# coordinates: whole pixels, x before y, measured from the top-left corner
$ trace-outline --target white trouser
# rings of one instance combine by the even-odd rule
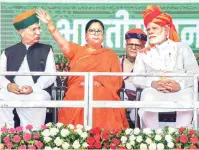
[[[42,126],[45,122],[46,114],[46,108],[16,108],[16,110],[20,119],[20,125],[24,127],[29,124],[31,124],[32,125],[34,130],[37,130],[41,128],[41,124]],[[7,89],[1,89],[0,92],[0,99],[3,100],[27,100],[34,101],[32,100],[38,101],[45,100],[49,100],[51,99],[49,94],[46,91],[42,90],[38,92],[34,92],[28,95],[18,95],[7,91]],[[15,108],[0,108],[0,127],[2,127],[6,125],[9,128],[13,128],[14,126],[14,118],[13,109]]]
[[[186,102],[186,106],[192,106],[193,100],[193,89],[191,88],[184,89],[174,93],[162,93],[152,88],[148,88],[144,89],[141,95],[141,101],[153,101],[157,100],[164,101],[182,101]],[[154,129],[159,128],[158,117],[158,112],[168,112],[175,111],[174,109],[151,109],[143,108],[139,110],[139,114],[141,119],[140,121],[141,123],[141,127],[146,128],[152,128]],[[193,114],[193,112],[189,110],[185,109],[179,109],[177,110],[176,123],[176,127],[187,126],[189,126],[192,120]],[[142,124],[143,122],[143,126]]]

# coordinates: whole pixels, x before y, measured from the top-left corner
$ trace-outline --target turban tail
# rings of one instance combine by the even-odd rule
[[[170,39],[176,42],[179,42],[180,40],[180,39],[173,23],[172,19],[170,15],[166,13],[162,13],[161,9],[157,6],[153,5],[149,5],[146,10],[141,13],[142,15],[143,13],[144,23],[145,27],[147,27],[148,23],[152,22],[161,26],[169,25],[168,26],[170,27],[169,38]]]
[[[38,23],[39,23],[39,20],[36,15],[35,10],[29,10],[27,11],[22,13],[15,17],[13,21],[13,24],[16,30],[24,29],[33,24]]]

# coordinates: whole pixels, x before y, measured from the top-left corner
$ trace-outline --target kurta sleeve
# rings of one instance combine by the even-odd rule
[[[152,81],[157,80],[159,80],[155,77],[144,77],[134,76],[133,78],[133,82],[135,86],[143,89],[148,87],[152,87],[151,86]],[[141,55],[142,55],[142,53],[138,53],[136,57],[134,68],[133,74],[135,75],[138,74],[145,74],[147,73],[145,65],[143,59]]]
[[[5,52],[3,52],[0,57],[0,72],[2,73],[7,71],[7,57],[5,56]],[[4,77],[6,76],[0,76],[0,88],[7,88],[7,85],[11,82],[6,78]]]
[[[186,44],[184,43],[179,43],[181,44],[179,48],[181,48],[181,50],[183,57],[183,64],[185,72],[186,73],[188,74],[199,73],[199,68],[193,52],[191,48]],[[187,88],[191,86],[193,86],[194,82],[193,83],[193,78],[183,78],[179,80],[176,81],[180,84],[181,88],[182,89]]]

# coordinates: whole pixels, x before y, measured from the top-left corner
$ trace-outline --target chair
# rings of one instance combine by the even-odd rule
[[[52,95],[52,100],[63,100],[63,99],[65,95],[65,93],[67,89],[67,83],[68,79],[67,77],[63,80],[59,77],[57,77],[56,82],[57,84],[56,85],[52,87],[52,93],[51,91]],[[53,122],[54,122],[56,123],[58,119],[57,120],[57,116],[58,108],[52,108],[52,118]]]

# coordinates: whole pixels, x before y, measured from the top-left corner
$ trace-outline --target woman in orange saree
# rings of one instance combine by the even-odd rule
[[[58,44],[61,50],[70,63],[70,71],[73,72],[121,72],[121,68],[119,60],[115,52],[102,46],[102,43],[104,39],[104,26],[102,22],[98,20],[94,19],[89,21],[86,26],[85,32],[86,32],[85,39],[86,37],[87,44],[83,46],[70,42],[63,38],[59,32],[56,28],[47,12],[41,10],[37,10],[38,17],[45,23],[46,23],[51,34],[54,38]],[[108,130],[112,130],[118,128],[124,129],[128,127],[128,124],[125,113],[125,109],[115,108],[94,108],[93,113],[93,127],[97,127],[104,128]],[[117,101],[121,101],[117,93],[122,85],[122,77],[114,76],[94,76],[93,94],[93,98],[96,102],[98,100]],[[64,100],[84,100],[84,77],[78,76],[70,76],[68,82],[68,89],[65,95]],[[58,121],[67,124],[71,124],[75,125],[79,124],[83,124],[83,108],[62,108],[59,112],[58,117]]]

